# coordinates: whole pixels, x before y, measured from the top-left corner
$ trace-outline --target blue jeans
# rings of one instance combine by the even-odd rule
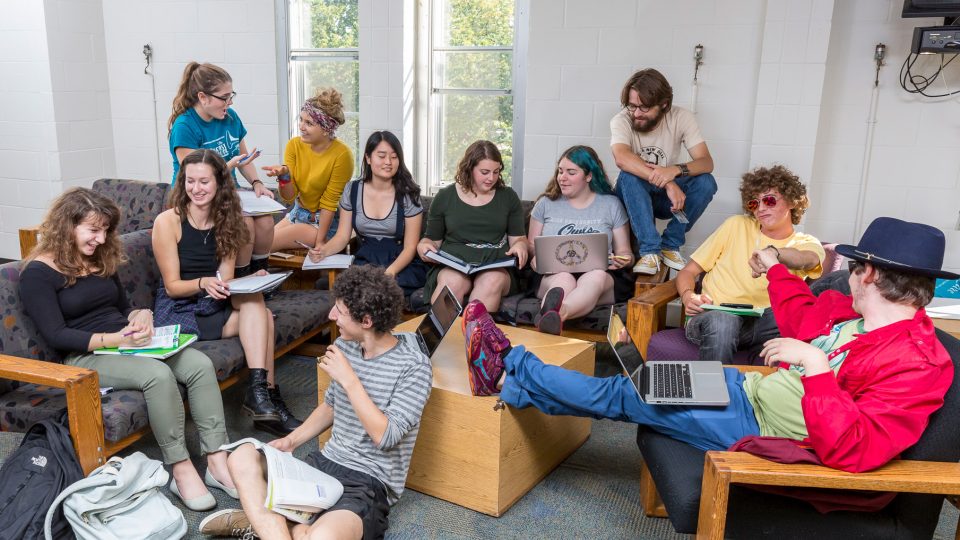
[[[318,227],[320,210],[312,212],[304,208],[300,205],[299,199],[295,199],[293,208],[291,208],[286,217],[291,223],[304,223]],[[327,233],[326,240],[330,240],[337,232],[339,221],[339,210],[334,212],[334,216]]]
[[[506,373],[500,396],[502,400],[513,407],[522,408],[532,406],[548,414],[612,419],[646,425],[659,432],[703,450],[725,450],[744,436],[760,434],[754,411],[742,387],[744,375],[734,368],[725,368],[724,373],[731,402],[725,407],[708,407],[669,405],[650,405],[642,401],[631,381],[622,375],[605,378],[596,378],[557,366],[545,364],[519,344],[504,358]]]
[[[764,343],[770,339],[781,337],[772,310],[768,307],[760,318],[744,317],[719,311],[706,311],[691,318],[685,324],[685,334],[688,340],[698,345],[699,351],[699,360],[715,360],[728,364],[732,363],[734,353],[741,349],[747,349]]]
[[[662,250],[678,250],[685,242],[685,235],[694,225],[711,201],[717,190],[717,183],[710,173],[689,177],[678,178],[675,182],[686,195],[683,210],[689,220],[689,224],[683,224],[673,218],[670,201],[665,190],[627,172],[621,172],[618,177],[615,192],[624,204],[628,214],[632,231],[637,241],[640,255],[657,254]],[[655,218],[671,220],[661,235],[657,231]]]

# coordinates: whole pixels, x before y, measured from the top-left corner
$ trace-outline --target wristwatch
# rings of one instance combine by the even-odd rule
[[[688,167],[686,163],[679,163],[681,164],[677,164],[677,166],[680,170],[680,175],[678,176],[685,177],[690,176],[690,172]]]
[[[763,249],[773,249],[776,253],[776,257],[777,261],[780,261],[780,253],[779,249],[771,244],[772,245],[765,246],[767,247]]]

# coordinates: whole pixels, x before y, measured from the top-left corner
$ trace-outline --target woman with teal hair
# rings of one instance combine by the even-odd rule
[[[554,174],[532,210],[528,232],[529,245],[532,250],[536,236],[602,233],[607,234],[610,256],[608,270],[595,270],[582,273],[564,272],[541,276],[536,296],[542,299],[541,309],[534,322],[540,331],[560,335],[564,321],[586,315],[597,306],[614,303],[614,277],[630,268],[633,262],[627,215],[619,199],[614,195],[601,162],[593,148],[578,145],[565,150],[559,160]],[[531,265],[536,270],[535,254],[531,253]]]

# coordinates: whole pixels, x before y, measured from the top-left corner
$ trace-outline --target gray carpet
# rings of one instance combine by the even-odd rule
[[[640,509],[638,478],[640,455],[635,443],[636,428],[631,425],[607,421],[594,421],[590,440],[500,518],[483,515],[423,494],[408,490],[391,512],[388,538],[407,539],[437,538],[622,538],[663,539],[688,538],[674,532],[667,519],[646,518]],[[305,417],[316,404],[315,364],[313,359],[290,355],[278,362],[277,376],[286,400],[298,417]],[[228,428],[232,439],[253,436],[269,441],[270,435],[253,430],[250,420],[241,414],[239,407],[243,385],[239,384],[224,393]],[[958,517],[957,509],[946,503],[935,538],[952,540]],[[182,509],[190,527],[188,538],[205,538],[197,533],[197,525],[204,515],[183,508],[176,497],[168,493],[169,498]],[[159,460],[159,451],[152,436],[148,436],[131,447],[124,455],[137,450]],[[0,434],[0,456],[6,456],[19,441],[18,434]],[[601,349],[598,356],[597,375],[611,375],[616,369]],[[218,490],[212,490],[221,508],[239,507],[239,503]],[[199,455],[199,446],[193,425],[188,425],[188,445],[193,455]],[[313,441],[295,452],[300,457],[317,447]],[[205,461],[195,458],[199,470],[203,473]]]

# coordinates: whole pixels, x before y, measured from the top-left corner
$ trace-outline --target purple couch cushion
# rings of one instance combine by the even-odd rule
[[[684,328],[673,328],[658,332],[651,337],[647,353],[647,360],[689,360],[698,358],[698,346],[686,339]],[[763,361],[751,350],[736,351],[731,364],[746,365],[763,365]]]

